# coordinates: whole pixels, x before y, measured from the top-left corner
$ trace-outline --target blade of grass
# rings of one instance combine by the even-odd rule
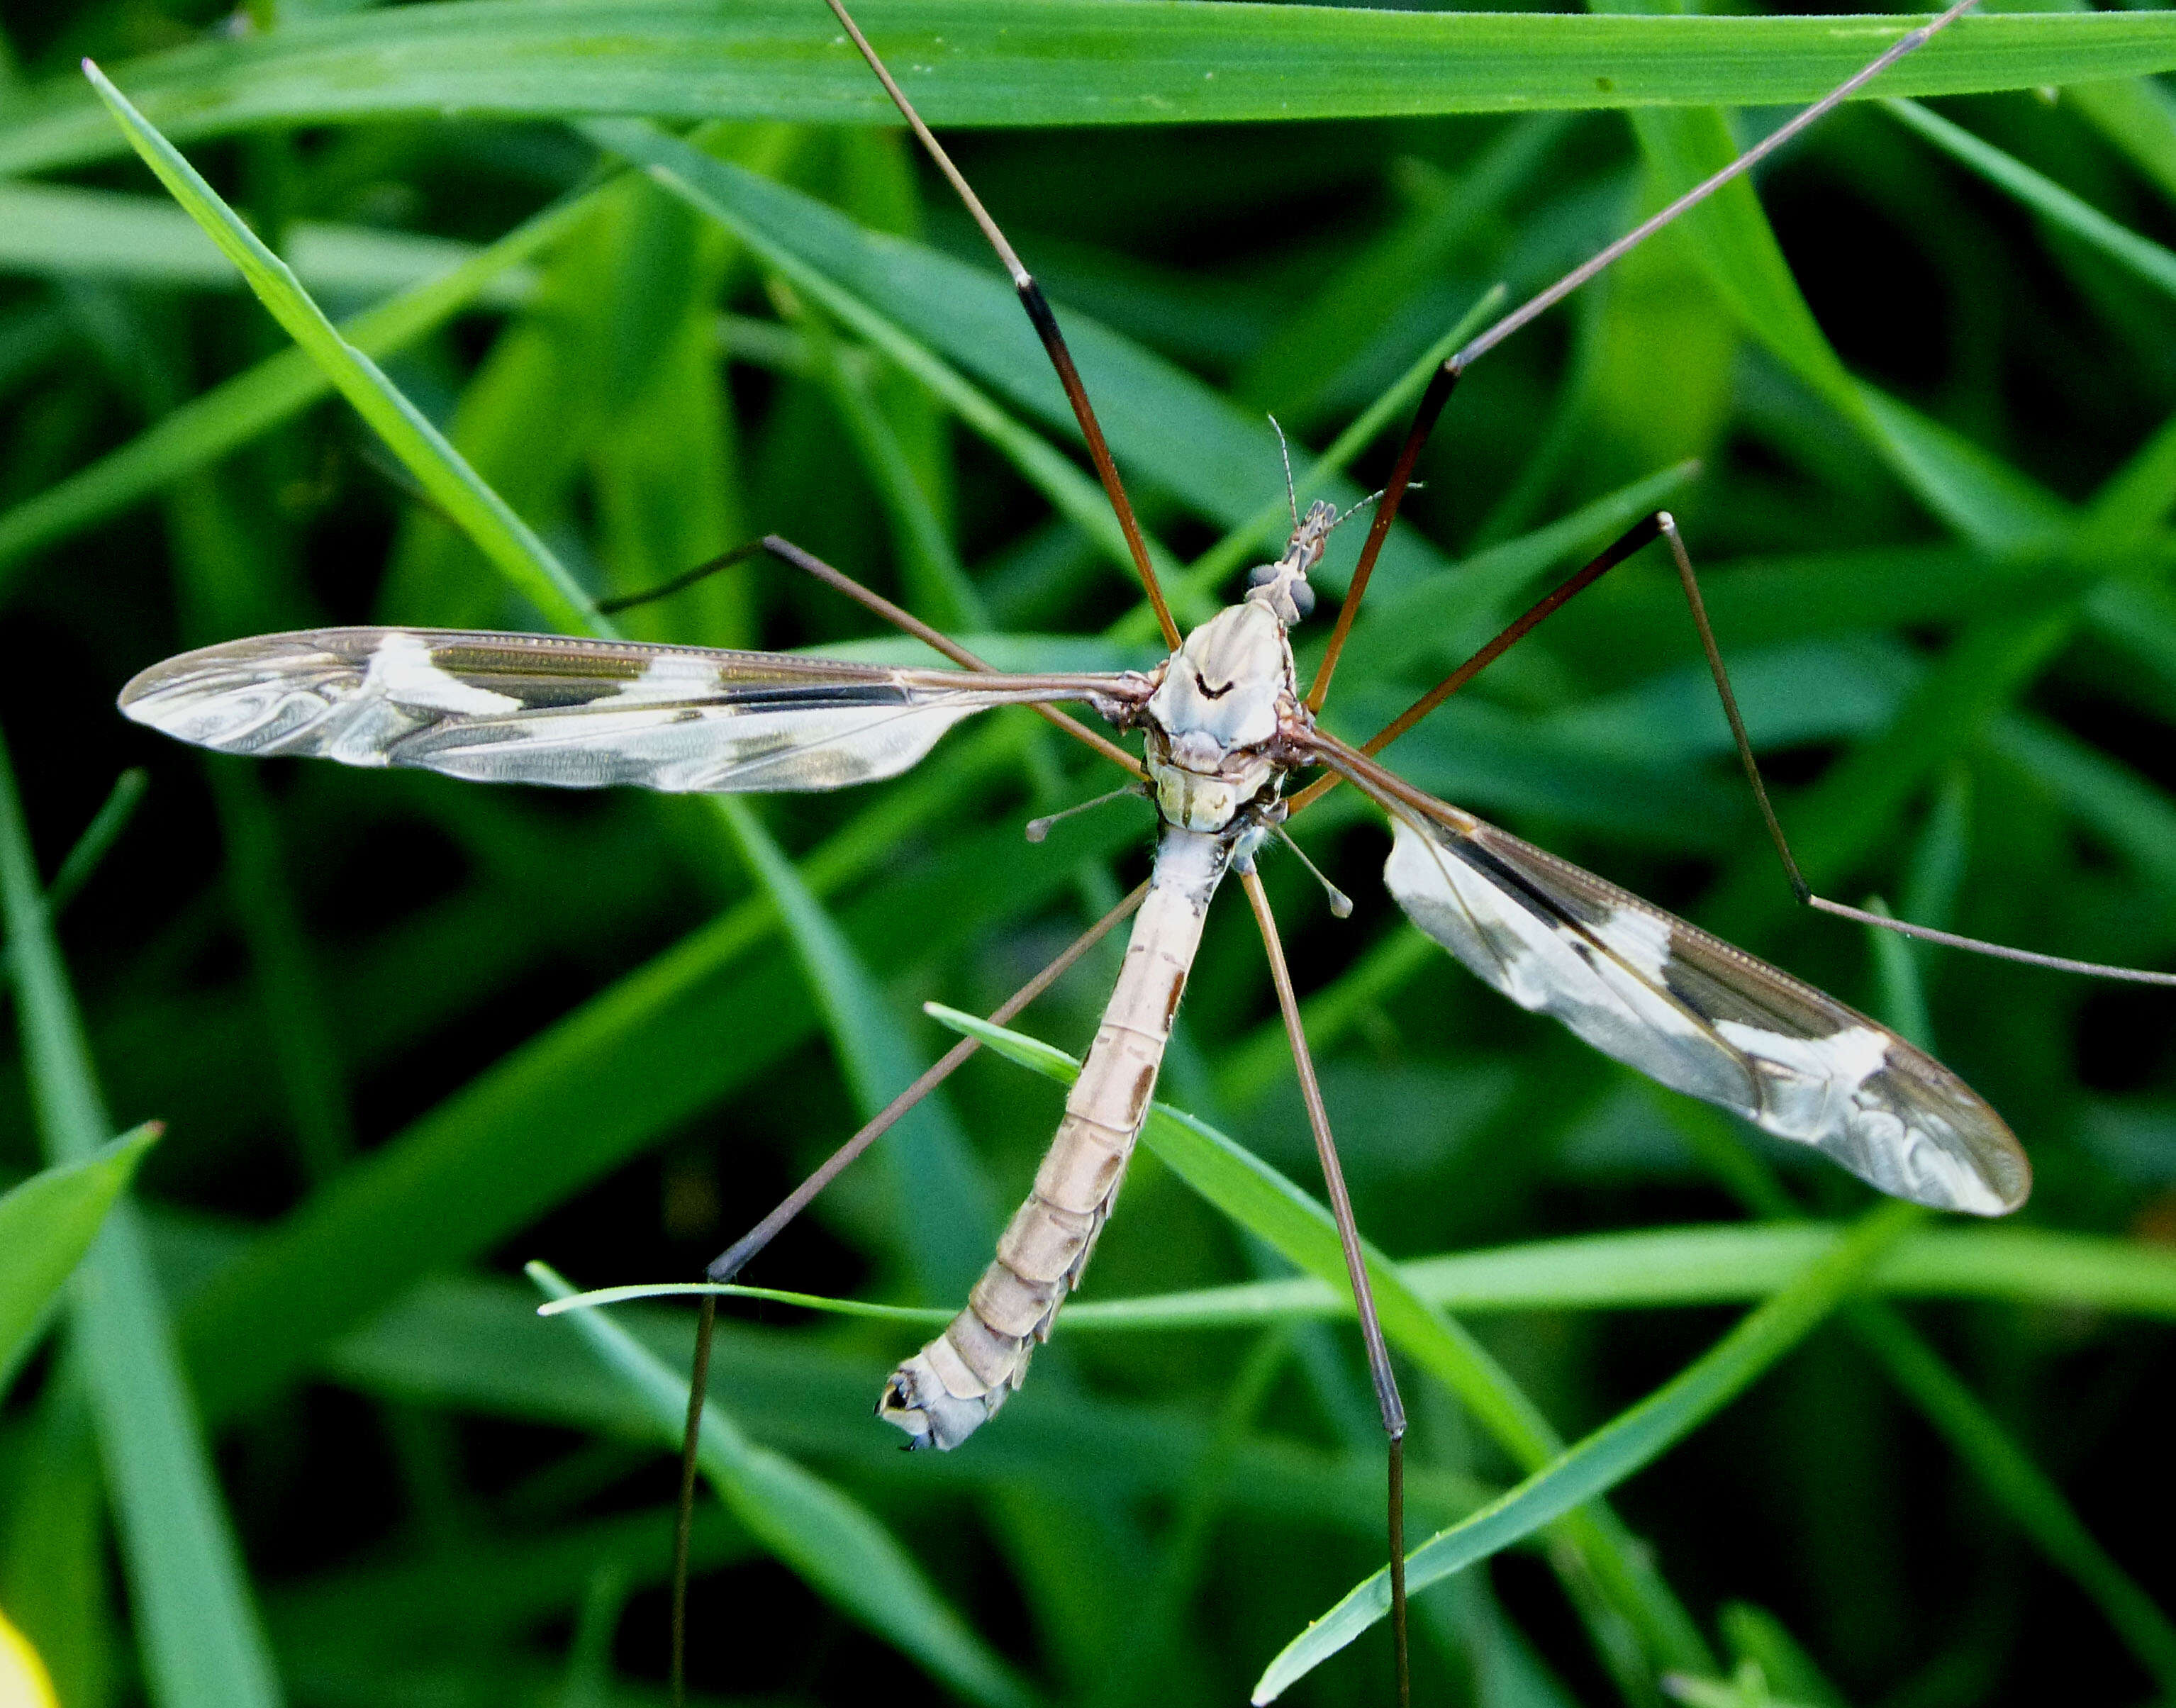
[[[54,1165],[0,1196],[0,1394],[4,1394],[62,1286],[80,1262],[117,1199],[126,1190],[144,1154],[162,1129],[148,1122],[80,1161]]]
[[[1459,1313],[1703,1307],[1760,1300],[1775,1293],[1833,1248],[1847,1231],[1833,1223],[1705,1224],[1556,1239],[1402,1260],[1395,1270],[1414,1296],[1429,1305]],[[1883,1254],[1865,1280],[1867,1291],[1899,1297],[1998,1300],[2176,1320],[2176,1253],[2136,1240],[2034,1228],[1934,1228],[1914,1231]],[[1248,1327],[1303,1319],[1350,1316],[1350,1293],[1308,1276],[1127,1298],[1075,1300],[1064,1312],[1070,1333]],[[583,1306],[714,1292],[845,1316],[924,1325],[949,1319],[949,1310],[895,1306],[758,1287],[673,1282],[606,1287],[576,1301]]]
[[[118,1203],[110,1210],[77,1285],[73,1312],[136,1612],[150,1691],[159,1708],[276,1708],[281,1695],[134,1213]],[[30,1063],[41,1142],[54,1163],[84,1162],[113,1135],[47,914],[6,748],[0,745],[0,903],[14,959],[24,1054]]]
[[[748,802],[737,797],[717,797],[714,803],[730,835],[784,924],[811,998],[817,1004],[864,1120],[884,1107],[921,1071],[915,1053],[847,938],[766,832]],[[940,1091],[924,1097],[882,1140],[876,1161],[890,1176],[897,1237],[926,1296],[941,1299],[963,1297],[986,1265],[999,1227],[997,1200]]]
[[[23,558],[139,501],[172,480],[214,461],[302,411],[334,389],[328,373],[301,348],[275,355],[178,406],[137,438],[0,516],[0,594],[4,594]],[[371,356],[388,356],[417,340],[476,301],[495,280],[547,248],[588,216],[596,189],[571,196],[535,216],[453,269],[341,324],[340,335],[355,348]]]
[[[701,150],[652,125],[633,121],[594,120],[580,128],[596,144],[645,167],[660,183],[732,231],[791,282],[922,383],[966,423],[1010,460],[1023,476],[1090,538],[1113,567],[1128,578],[1134,574],[1129,548],[1101,487],[1040,436],[1021,424],[935,351],[882,310],[885,297],[872,298],[846,287],[777,236],[778,223],[756,217],[735,190],[737,180],[714,170],[719,163]],[[1159,574],[1168,581],[1181,572],[1160,546],[1150,543]]]
[[[1918,1206],[1892,1201],[1871,1210],[1838,1245],[1663,1386],[1618,1415],[1489,1506],[1432,1538],[1407,1555],[1406,1583],[1412,1593],[1499,1552],[1578,1504],[1598,1497],[1637,1471],[1733,1399],[1832,1313],[1855,1291],[1883,1249],[1925,1215]],[[1276,1656],[1254,1689],[1253,1701],[1272,1700],[1389,1612],[1388,1570],[1364,1580]]]
[[[2035,489],[1993,458],[1852,376],[1830,345],[1797,285],[1749,179],[1739,178],[1689,213],[1678,227],[1747,331],[1852,425],[1928,508],[1965,536],[1989,552],[2016,551],[2059,524],[2059,509],[2044,515],[2032,502]],[[1735,158],[1738,150],[1720,110],[1640,109],[1631,115],[1634,130],[1660,186],[1670,194],[1681,193]],[[1602,11],[1633,10],[1638,0],[1594,0]]]
[[[1609,17],[1400,12],[1243,3],[1140,13],[1101,0],[922,0],[881,8],[869,22],[871,38],[932,124],[1007,126],[1231,122],[1678,104],[1790,105],[1817,99],[1896,41],[1911,22],[1883,17]],[[666,119],[755,118],[888,124],[895,117],[829,19],[790,0],[749,0],[723,11],[703,0],[653,0],[635,12],[617,3],[483,0],[288,20],[277,30],[182,48],[131,63],[124,73],[155,121],[186,140],[277,124],[317,124],[453,112],[487,112],[508,118],[628,113]],[[1883,79],[1883,93],[1936,95],[2145,75],[2176,68],[2176,32],[2165,17],[2134,13],[2055,17],[1971,16]],[[50,86],[13,101],[0,131],[0,173],[19,175],[110,157],[114,147],[79,95]]]
[[[2163,292],[2176,296],[2176,253],[2122,226],[2044,175],[1917,102],[1890,97],[1880,105],[1902,124],[2056,227],[2108,257]]]
[[[344,338],[278,256],[273,253],[168,142],[88,60],[84,72],[141,158],[242,275],[260,301],[422,484],[434,502],[466,531],[500,572],[556,625],[578,632],[610,634],[590,600],[541,540],[474,473],[439,431],[400,392],[371,358]]]
[[[57,918],[90,880],[132,819],[148,787],[148,774],[136,767],[121,773],[108,796],[59,867],[45,895],[48,918]],[[12,980],[14,966],[13,949],[0,949],[0,971]]]
[[[2132,1652],[2157,1680],[2164,1698],[2176,1697],[2176,1627],[2136,1580],[2123,1570],[2084,1524],[2066,1497],[1959,1376],[1899,1314],[1887,1306],[1863,1302],[1849,1313],[1852,1326],[1878,1357],[1885,1372],[2032,1542],[2095,1602]]]
[[[188,215],[168,202],[101,190],[33,182],[0,182],[0,270],[131,280],[160,285],[231,289],[241,281]],[[286,233],[293,268],[314,291],[341,292],[350,299],[384,296],[415,286],[474,258],[473,247],[450,240],[362,226],[297,222]],[[536,281],[525,269],[508,269],[478,292],[478,302],[503,308],[527,300]]]
[[[487,1248],[724,1096],[808,1036],[819,1020],[802,982],[776,943],[780,919],[767,899],[733,906],[518,1048],[306,1201],[190,1303],[185,1341],[207,1412],[218,1417],[299,1378],[318,1348],[396,1298],[420,1276]],[[1070,880],[1064,866],[1018,859],[1018,829],[1004,825],[959,837],[938,861],[873,883],[864,880],[896,857],[900,841],[982,782],[993,756],[1010,761],[1015,738],[995,730],[980,763],[973,748],[866,813],[802,864],[806,884],[820,895],[865,884],[840,921],[864,962],[907,968],[951,950],[967,936],[1048,905]],[[1133,826],[1117,816],[1079,828],[1078,852],[1094,858],[1137,839]],[[971,881],[981,906],[970,916],[945,900]]]
[[[1319,1281],[1337,1285],[1346,1276],[1337,1234],[1329,1212],[1276,1171],[1199,1119],[1159,1103],[1153,1105],[1142,1135],[1148,1147],[1207,1201]],[[1385,1336],[1455,1394],[1515,1461],[1535,1469],[1551,1461],[1563,1450],[1560,1438],[1530,1399],[1470,1334],[1412,1292],[1395,1266],[1370,1248],[1367,1259]],[[1711,1665],[1703,1641],[1670,1592],[1606,1508],[1561,1515],[1564,1538],[1577,1550],[1601,1588],[1660,1665],[1690,1669]],[[1046,1043],[934,1003],[925,1009],[942,1024],[975,1038],[1008,1059],[1065,1085],[1078,1074],[1077,1061]]]
[[[1071,443],[1078,433],[1068,401],[1004,277],[903,239],[873,235],[815,199],[711,157],[647,125],[597,120],[582,127],[593,140],[639,164],[721,221],[795,284],[928,384],[974,425],[965,400],[950,394],[930,355],[975,377]],[[1268,490],[1282,488],[1278,443],[1266,421],[1238,406],[1183,369],[1062,305],[1063,325],[1115,457],[1131,478],[1145,477],[1222,528],[1248,522]],[[1393,533],[1378,570],[1379,588],[1440,570],[1442,557],[1409,533]],[[1110,531],[1107,503],[1086,499],[1076,470],[1072,503],[1054,481],[1048,488],[1054,501],[1099,541]],[[1349,481],[1336,481],[1324,492],[1342,506],[1363,496]],[[1345,571],[1325,565],[1316,583],[1335,590]]]
[[[788,1459],[753,1444],[715,1401],[705,1410],[698,1463],[732,1515],[751,1536],[846,1615],[878,1634],[969,1700],[1003,1708],[1024,1708],[1036,1699],[1011,1668],[985,1647],[924,1576],[916,1561],[865,1509]],[[661,1446],[677,1446],[688,1408],[688,1384],[601,1313],[582,1312],[572,1318],[578,1333],[639,1399]],[[526,1271],[547,1297],[564,1297],[574,1290],[547,1265],[532,1262]]]

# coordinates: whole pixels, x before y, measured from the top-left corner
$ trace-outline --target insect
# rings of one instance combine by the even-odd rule
[[[168,660],[130,683],[121,706],[134,720],[215,750],[424,768],[476,781],[714,792],[828,789],[896,775],[924,758],[954,723],[992,706],[1083,704],[1145,743],[1142,759],[1108,746],[1152,791],[1161,823],[1153,873],[1139,900],[1124,969],[1036,1186],[960,1315],[885,1380],[877,1409],[917,1446],[956,1448],[1002,1408],[1078,1281],[1118,1193],[1211,899],[1227,879],[1242,885],[1261,926],[1346,1257],[1390,1451],[1390,1531],[1401,1535],[1403,1406],[1371,1301],[1352,1209],[1254,858],[1289,817],[1336,784],[1359,789],[1385,813],[1394,838],[1384,880],[1422,931],[1520,1006],[1553,1015],[1611,1057],[1831,1156],[1883,1190],[1943,1208],[1992,1216],[2023,1202],[2030,1169],[2000,1117],[1951,1074],[1885,1027],[1618,889],[1404,783],[1371,757],[1575,592],[1658,540],[1678,564],[1754,787],[1766,803],[1674,523],[1660,512],[1635,527],[1363,749],[1339,742],[1316,721],[1338,657],[1427,434],[1469,363],[1923,41],[1970,2],[1907,35],[1829,98],[1452,356],[1430,389],[1376,512],[1323,667],[1303,688],[1287,636],[1315,602],[1308,579],[1337,517],[1325,505],[1298,511],[1285,554],[1255,570],[1242,599],[1186,636],[1178,634],[1062,335],[1032,279],[835,0],[833,8],[997,247],[1065,384],[1172,650],[1154,671],[1036,675],[998,673],[859,589],[848,590],[952,654],[961,671],[921,670],[552,636],[394,628],[330,629],[244,639]],[[804,1191],[710,1268],[727,1280],[802,1202]],[[872,1123],[811,1183],[819,1187],[882,1129]],[[839,585],[844,579],[782,541],[766,549]],[[1400,1693],[1404,1691],[1403,1591],[1392,1547]],[[1287,784],[1307,770],[1323,775],[1292,794]]]

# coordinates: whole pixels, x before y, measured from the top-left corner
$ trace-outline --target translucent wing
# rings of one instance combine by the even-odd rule
[[[1956,1076],[1896,1034],[1808,985],[1569,862],[1423,795],[1341,744],[1325,743],[1320,757],[1373,796],[1389,812],[1395,840],[1384,876],[1393,895],[1413,922],[1485,981],[1526,1009],[1553,1015],[1595,1047],[1664,1085],[1733,1110],[1775,1135],[1815,1147],[1884,1192],[1932,1206],[1991,1216],[2016,1209],[2030,1191],[2030,1163],[1999,1116]]]
[[[310,754],[356,765],[421,767],[473,780],[582,787],[631,785],[672,792],[820,790],[891,776],[914,764],[959,719],[995,704],[1129,698],[1135,678],[1119,676],[1032,677],[904,669],[764,654],[519,634],[349,627],[253,637],[182,655],[151,667],[127,684],[118,704],[129,718],[202,747],[250,755]]]

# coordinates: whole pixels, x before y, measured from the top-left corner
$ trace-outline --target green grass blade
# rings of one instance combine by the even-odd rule
[[[45,894],[48,917],[58,917],[93,876],[130,823],[148,788],[148,775],[139,767],[122,772],[106,800],[62,862]],[[14,975],[14,951],[0,949],[0,972],[11,979]]]
[[[1881,104],[1900,122],[2056,227],[2106,255],[2163,292],[2176,296],[2176,253],[2122,226],[2044,175],[1915,101],[1891,98]]]
[[[713,1296],[744,1298],[790,1305],[828,1314],[928,1326],[942,1326],[957,1314],[950,1308],[897,1306],[730,1283],[694,1282],[685,1283],[632,1284],[589,1290],[540,1308],[539,1315],[558,1315],[570,1308],[590,1308],[652,1298]]]
[[[2176,105],[2165,88],[2149,78],[2086,82],[2065,91],[2064,99],[2099,133],[2124,155],[2168,197],[2176,198]]]
[[[79,1161],[55,1165],[0,1196],[0,1393],[4,1393],[60,1288],[83,1258],[115,1201],[127,1188],[144,1154],[162,1129],[147,1123]]]
[[[88,61],[84,71],[141,158],[242,275],[260,301],[411,472],[435,502],[465,530],[502,574],[557,626],[581,632],[610,632],[588,596],[542,541],[472,471],[439,431],[413,406],[370,357],[347,340],[303,289],[290,268],[269,249],[170,144]]]
[[[792,1461],[751,1442],[715,1402],[706,1408],[698,1463],[733,1515],[748,1532],[842,1612],[890,1642],[967,1699],[998,1708],[1024,1708],[1036,1698],[1010,1667],[987,1650],[928,1581],[917,1562],[868,1510]],[[599,1311],[573,1314],[574,1329],[640,1400],[661,1446],[677,1445],[688,1407],[688,1384]],[[547,1297],[564,1297],[575,1291],[546,1265],[531,1263],[527,1272]]]
[[[55,914],[62,912],[94,874],[133,819],[148,789],[148,774],[140,768],[131,768],[118,775],[107,797],[57,869],[47,892],[47,908]]]
[[[1346,1285],[1341,1246],[1330,1213],[1275,1169],[1199,1119],[1157,1102],[1143,1129],[1143,1142],[1207,1201],[1327,1286]],[[1548,1462],[1561,1450],[1561,1440],[1537,1407],[1470,1334],[1417,1296],[1381,1253],[1365,1248],[1383,1330],[1391,1343],[1453,1391],[1513,1459],[1533,1469]],[[1603,1509],[1565,1516],[1568,1535],[1608,1595],[1662,1665],[1699,1667],[1707,1662],[1701,1645],[1667,1591]],[[1069,1083],[1079,1071],[1074,1059],[1047,1043],[935,1004],[926,1009],[945,1026],[982,1040],[993,1052],[1061,1083]]]
[[[1129,547],[1100,486],[1037,434],[1023,426],[940,355],[886,312],[900,296],[854,290],[810,259],[815,243],[792,241],[794,203],[772,195],[780,187],[758,182],[652,125],[623,120],[596,120],[581,128],[597,144],[648,169],[656,181],[733,232],[791,281],[924,385],[998,451],[1065,516],[1096,543],[1111,564],[1129,578],[1134,572]],[[1176,579],[1179,566],[1153,541],[1149,547],[1161,576]],[[854,229],[813,202],[806,209],[813,219],[848,233]]]
[[[1847,1235],[1835,1224],[1793,1222],[1664,1227],[1553,1239],[1403,1260],[1395,1271],[1415,1297],[1439,1308],[1462,1314],[1699,1307],[1760,1301],[1782,1289]],[[1994,1300],[2176,1320],[2176,1253],[2135,1240],[2028,1228],[1934,1228],[1914,1231],[1882,1254],[1864,1283],[1867,1291],[1898,1297]],[[1297,1277],[1126,1298],[1074,1300],[1064,1312],[1069,1333],[1233,1328],[1352,1314],[1349,1291],[1314,1277]],[[576,1302],[584,1306],[710,1292],[782,1303],[834,1314],[924,1325],[949,1319],[949,1310],[895,1306],[757,1287],[695,1282],[639,1284],[597,1290]]]
[[[1859,68],[1910,25],[1892,18],[1594,17],[1384,11],[1260,4],[1125,6],[1099,0],[922,0],[879,8],[866,27],[933,126],[1175,123],[1672,105],[1770,105],[1809,102]],[[893,113],[829,18],[792,0],[751,0],[723,11],[700,0],[655,0],[635,12],[606,0],[485,0],[284,22],[277,31],[182,48],[127,67],[153,121],[185,140],[279,124],[319,124],[460,110],[536,118],[605,114],[892,123]],[[2149,75],[2176,68],[2176,32],[2165,17],[2136,13],[2067,16],[1973,15],[1888,74],[1882,92],[1918,96]],[[113,145],[80,95],[49,87],[14,101],[0,128],[0,171],[16,176],[111,156]]]
[[[2092,1535],[2057,1485],[2010,1435],[1948,1364],[1896,1312],[1885,1306],[1863,1301],[1850,1312],[1853,1328],[1869,1343],[1888,1373],[2036,1545],[2095,1602],[2167,1695],[2176,1694],[2176,1624]]]
[[[280,351],[177,407],[132,441],[46,490],[0,514],[0,592],[24,558],[140,501],[173,480],[210,464],[296,414],[334,389],[327,372],[301,348]],[[390,355],[420,339],[479,299],[499,279],[558,240],[587,215],[596,192],[592,190],[548,208],[449,270],[343,323],[338,330],[354,348],[372,357]]]
[[[1069,441],[1078,438],[1069,405],[1009,285],[1002,276],[906,240],[869,233],[819,200],[666,138],[652,127],[600,122],[584,127],[593,139],[643,165],[720,220],[760,255],[966,415],[918,346],[972,376]],[[1059,303],[1057,312],[1115,457],[1129,480],[1148,479],[1222,529],[1246,524],[1268,499],[1284,500],[1277,439],[1264,417],[1236,405],[1184,369]],[[1377,570],[1376,587],[1389,588],[1442,568],[1442,557],[1409,532],[1392,534]],[[1072,503],[1064,503],[1055,481],[1045,487],[1094,538],[1109,536],[1108,503],[1075,473]],[[1351,481],[1337,479],[1323,493],[1343,507],[1364,495]],[[1316,574],[1315,584],[1336,590],[1350,567],[1344,558]]]
[[[734,906],[525,1043],[305,1202],[192,1302],[184,1329],[205,1410],[220,1417],[298,1378],[318,1347],[392,1302],[422,1276],[488,1248],[733,1091],[809,1036],[820,1018],[777,937],[779,917],[766,899]],[[802,863],[806,884],[821,895],[862,884],[839,921],[863,961],[907,966],[954,950],[967,936],[1047,906],[1071,881],[1058,863],[1020,861],[1018,827],[1004,824],[960,839],[934,868],[865,883],[916,832],[983,782],[993,764],[1014,764],[1015,737],[997,728],[980,748],[955,737],[949,764],[863,815]],[[1082,857],[1102,856],[1136,838],[1134,828],[1114,814],[1078,831]],[[972,878],[980,906],[966,915],[944,900]]]
[[[1834,1311],[1858,1286],[1883,1249],[1924,1216],[1916,1206],[1890,1202],[1871,1210],[1841,1243],[1656,1392],[1613,1419],[1491,1505],[1424,1543],[1406,1558],[1406,1582],[1411,1593],[1499,1552],[1580,1503],[1594,1499],[1632,1475],[1727,1404]],[[1363,1582],[1276,1656],[1254,1689],[1254,1702],[1269,1702],[1388,1613],[1390,1591],[1386,1569]]]
[[[1461,1313],[1695,1307],[1756,1301],[1774,1294],[1844,1237],[1833,1225],[1797,1223],[1650,1229],[1537,1242],[1406,1260],[1397,1270],[1415,1295],[1436,1308]],[[1866,1281],[1868,1290],[1897,1297],[1998,1300],[2176,1320],[2176,1254],[2137,1241],[2030,1228],[1960,1229],[1938,1227],[1913,1232],[1882,1255]],[[1350,1298],[1327,1281],[1296,1278],[1123,1300],[1084,1300],[1068,1307],[1067,1323],[1074,1330],[1247,1325],[1293,1317],[1349,1315]]]
[[[2142,878],[2164,895],[2176,884],[2176,804],[2149,780],[2051,722],[2020,712],[1995,723],[1988,734],[1988,746],[2031,775],[2084,828],[2099,838]]]
[[[1991,551],[2016,550],[2049,529],[2060,515],[2042,517],[2030,506],[2030,485],[1989,456],[1851,376],[1827,340],[1792,275],[1749,179],[1739,178],[1688,214],[1680,226],[1718,291],[1748,332],[1857,429],[1927,506],[1967,538]],[[1647,109],[1631,116],[1643,150],[1667,193],[1680,193],[1735,158],[1737,149],[1722,112]]]
[[[190,217],[169,202],[101,190],[34,182],[0,182],[0,270],[122,280],[162,286],[231,290],[242,281]],[[449,240],[363,226],[296,222],[286,234],[294,271],[309,288],[366,300],[413,287],[474,258],[473,247]],[[525,302],[535,290],[535,277],[525,269],[508,269],[478,292],[478,302],[501,308]]]
[[[73,1314],[137,1615],[150,1692],[158,1708],[276,1708],[281,1695],[136,1217],[126,1203],[111,1208],[81,1275]],[[14,960],[24,1052],[30,1069],[41,1141],[53,1163],[84,1163],[100,1153],[112,1134],[47,914],[10,765],[0,748],[0,901]]]
[[[873,1116],[914,1080],[922,1065],[849,941],[765,831],[747,801],[721,796],[715,804],[742,854],[779,914],[863,1118]],[[923,1098],[879,1140],[878,1162],[890,1176],[900,1241],[924,1291],[938,1300],[963,1297],[989,1259],[999,1226],[998,1208],[991,1189],[940,1092]]]

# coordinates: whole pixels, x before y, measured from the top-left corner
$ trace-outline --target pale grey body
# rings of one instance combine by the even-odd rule
[[[1145,1116],[1208,907],[1229,866],[1247,858],[1265,828],[1285,768],[1272,756],[1279,740],[1302,716],[1286,628],[1297,612],[1283,583],[1274,577],[1192,633],[1161,669],[1140,721],[1162,827],[1147,895],[1135,920],[1118,982],[1031,1192],[1002,1235],[996,1256],[947,1329],[893,1371],[878,1405],[879,1415],[909,1433],[913,1445],[951,1449],[994,1414],[1024,1379],[1034,1346],[1047,1338],[1063,1301],[1075,1286],[1113,1205]]]

